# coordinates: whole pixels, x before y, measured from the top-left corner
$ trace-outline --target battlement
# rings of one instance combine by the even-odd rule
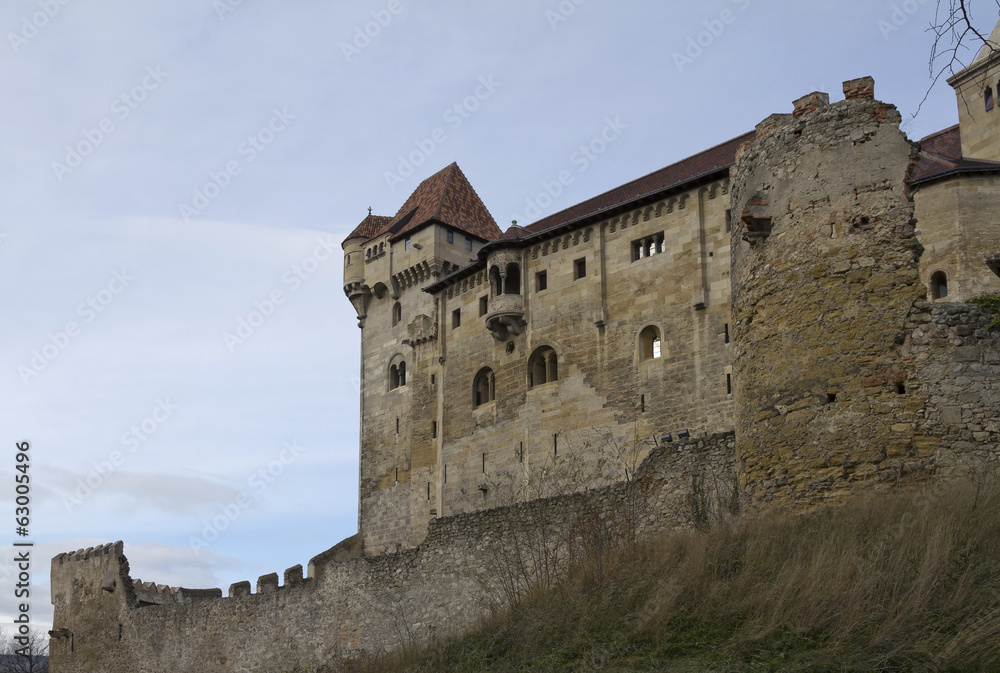
[[[52,559],[53,566],[65,563],[85,561],[95,558],[107,556],[113,553],[117,555],[121,555],[123,551],[123,541],[115,542],[88,548],[59,554]]]

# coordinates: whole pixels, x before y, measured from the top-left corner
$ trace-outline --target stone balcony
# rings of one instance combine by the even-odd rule
[[[521,333],[524,322],[524,299],[522,294],[501,294],[490,297],[488,306],[489,311],[485,317],[485,325],[492,333],[494,338],[502,341]]]

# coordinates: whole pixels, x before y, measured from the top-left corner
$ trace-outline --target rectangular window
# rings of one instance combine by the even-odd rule
[[[580,279],[586,277],[586,259],[582,258],[574,261],[574,279]]]
[[[726,379],[727,395],[732,394],[732,385],[731,374],[727,374]]]
[[[437,423],[436,421],[432,421],[431,428],[431,437],[436,439],[437,435]]]
[[[453,244],[454,242],[454,231],[452,230],[448,230],[446,235],[448,244]]]
[[[410,237],[406,237],[404,240],[404,250],[410,250],[411,248],[411,241]]]
[[[553,448],[554,456],[557,456],[558,448],[558,434],[553,434]]]
[[[992,87],[987,86],[985,92],[985,107],[986,111],[990,111],[993,109],[994,105],[993,91]]]
[[[488,295],[485,295],[479,299],[479,313],[480,317],[485,316],[488,312]]]
[[[471,237],[466,236],[465,239],[465,250],[468,251],[472,251],[473,249],[473,241]]]
[[[633,241],[631,246],[632,252],[632,260],[633,262],[665,252],[665,236],[662,232],[657,234]]]
[[[547,272],[543,271],[536,273],[536,291],[540,292],[547,289]]]
[[[460,327],[461,321],[461,309],[455,309],[452,314],[452,327],[456,328]]]
[[[645,395],[643,394],[641,395],[640,396],[640,412],[643,413],[646,411]]]
[[[436,375],[431,373],[430,380],[431,385],[434,385],[436,382]]]
[[[732,217],[731,210],[727,209],[725,212],[725,232],[730,233],[732,229]]]
[[[730,340],[729,325],[725,323],[724,328],[724,343],[729,344]]]

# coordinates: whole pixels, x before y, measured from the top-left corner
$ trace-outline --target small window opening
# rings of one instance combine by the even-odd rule
[[[948,297],[948,288],[947,275],[942,271],[938,271],[931,275],[930,284],[930,288],[932,299],[940,299]]]
[[[558,380],[558,359],[554,350],[546,345],[537,349],[529,359],[528,367],[529,387],[533,387]]]
[[[473,242],[471,237],[466,236],[465,239],[465,250],[468,251],[472,251],[473,247]]]
[[[452,313],[452,325],[453,329],[460,327],[461,323],[461,309],[455,309]]]
[[[397,416],[396,421],[396,434],[398,435],[400,431],[400,420]]]
[[[479,299],[479,313],[480,317],[485,316],[488,311],[488,296],[484,296]]]
[[[406,250],[410,250],[411,248],[411,241],[410,237],[406,237],[404,240],[404,249]]]
[[[520,270],[519,265],[511,263],[507,266],[506,273],[506,277],[504,281],[504,294],[520,294]]]
[[[483,368],[476,376],[474,380],[474,405],[477,407],[495,400],[495,377],[493,371],[488,368]]]
[[[536,274],[536,291],[540,292],[547,289],[547,274],[544,270]]]
[[[553,448],[554,456],[557,456],[558,452],[558,433],[554,434],[553,435]]]
[[[434,385],[436,382],[436,375],[431,373],[430,380],[431,385]]]
[[[523,442],[519,442],[518,454],[519,462],[523,463],[524,461],[524,455]]]
[[[429,482],[427,482],[427,499],[429,502],[430,498],[430,491],[431,483]]]
[[[640,394],[640,412],[643,413],[646,411],[645,397],[643,393],[641,396]]]
[[[985,90],[985,107],[986,111],[990,111],[994,108],[994,103],[993,90],[991,86],[987,86]]]
[[[436,439],[437,435],[437,423],[436,421],[432,421],[431,426],[431,437]]]
[[[827,403],[829,404],[833,404],[836,402],[837,398],[837,394],[835,393],[828,393],[827,398]]]
[[[725,323],[724,328],[724,343],[729,344],[730,340],[729,325]]]
[[[452,230],[448,230],[446,235],[447,243],[449,244],[453,244],[454,242],[454,231]]]
[[[732,381],[731,374],[727,374],[726,377],[726,381],[727,395],[728,395],[732,394]]]
[[[640,343],[640,360],[657,359],[661,357],[662,351],[661,333],[658,327],[651,325],[643,329],[640,333],[639,339]]]
[[[482,473],[485,474],[486,472],[486,453],[482,453]]]
[[[406,385],[406,369],[405,362],[401,362],[397,365],[393,365],[390,367],[389,378],[389,391]]]
[[[447,484],[447,464],[443,464],[443,483]]]
[[[401,321],[401,304],[398,302],[396,302],[393,307],[392,312],[392,325],[395,326]]]
[[[731,233],[732,229],[732,217],[731,210],[727,209],[725,212],[725,233]]]
[[[896,392],[899,395],[906,395],[906,388],[904,383],[900,382],[895,384]]]
[[[577,280],[586,277],[586,259],[582,258],[574,261],[574,279]]]
[[[123,632],[123,624],[119,623],[118,636],[118,640],[120,641],[122,640]]]

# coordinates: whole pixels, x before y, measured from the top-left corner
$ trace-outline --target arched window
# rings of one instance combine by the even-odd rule
[[[495,379],[493,371],[488,368],[483,368],[476,376],[474,380],[474,405],[477,407],[495,400]]]
[[[518,264],[512,263],[507,266],[506,272],[506,276],[504,284],[504,294],[521,294],[520,288],[521,272]]]
[[[529,388],[558,380],[558,360],[556,352],[550,347],[544,346],[535,350],[528,362],[528,382]]]
[[[392,363],[389,369],[389,390],[393,390],[406,385],[406,366],[400,354],[393,358]]]
[[[503,293],[503,282],[500,273],[499,267],[493,266],[490,270],[489,276],[491,291],[491,296],[496,296]]]
[[[941,271],[937,271],[931,275],[930,282],[931,299],[939,299],[946,298],[948,294],[947,276],[945,272]]]
[[[659,328],[653,324],[644,328],[639,335],[639,360],[648,360],[660,358],[662,353],[662,336]]]
[[[396,302],[393,307],[392,312],[392,325],[395,326],[400,322],[402,318],[401,311],[401,304],[398,302]]]

